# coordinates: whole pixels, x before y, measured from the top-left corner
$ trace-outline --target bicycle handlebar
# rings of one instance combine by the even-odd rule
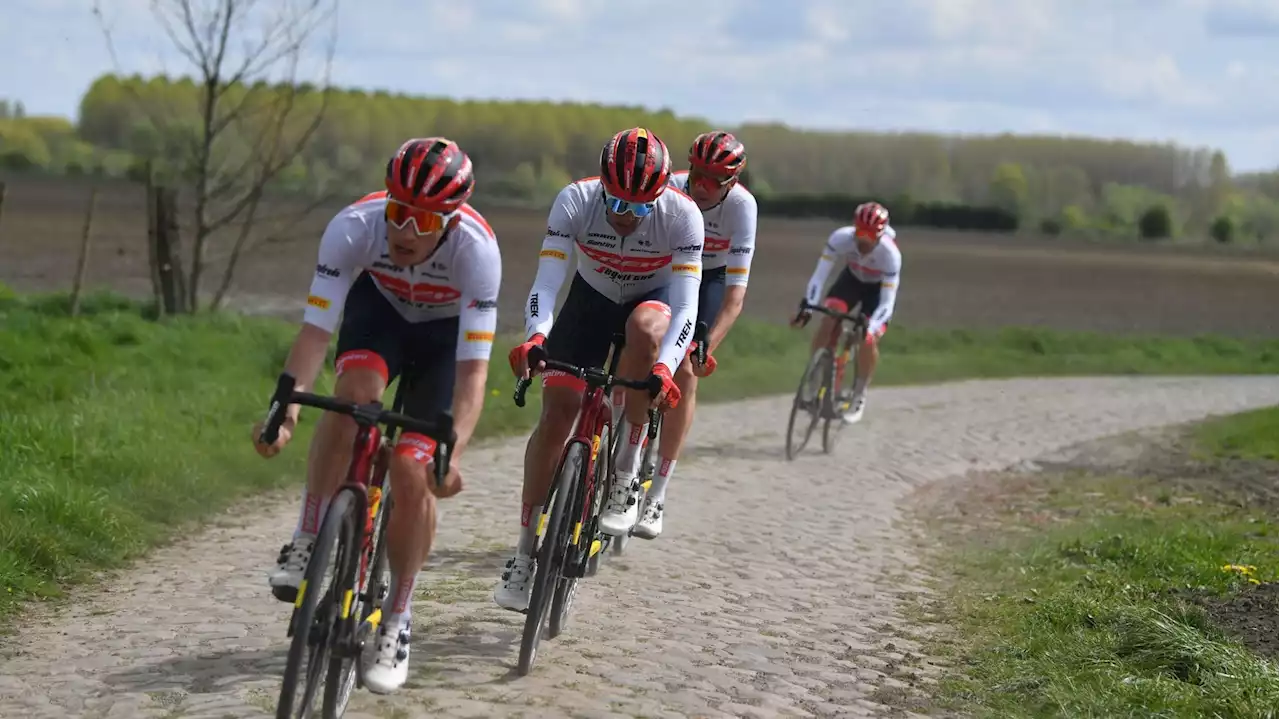
[[[367,426],[382,424],[426,435],[437,442],[433,457],[437,487],[442,484],[448,472],[451,452],[458,437],[453,428],[453,418],[450,412],[441,410],[436,420],[422,420],[400,413],[384,409],[381,402],[359,403],[330,396],[295,391],[296,379],[286,371],[280,375],[268,409],[267,418],[259,437],[260,442],[272,445],[278,438],[280,429],[287,415],[285,409],[291,404],[299,404],[353,417],[358,425]]]
[[[852,313],[843,313],[822,305],[815,305],[810,303],[806,300],[801,300],[800,303],[799,313],[810,311],[815,311],[830,316],[839,320],[843,320],[852,322],[857,325],[865,325],[866,319],[860,312]]]

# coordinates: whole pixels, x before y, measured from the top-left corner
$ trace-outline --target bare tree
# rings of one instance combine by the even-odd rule
[[[336,20],[336,0],[151,0],[151,11],[175,49],[192,66],[198,89],[198,106],[194,108],[134,97],[152,125],[181,156],[165,158],[178,166],[195,197],[194,235],[187,305],[193,313],[198,307],[202,276],[207,266],[210,240],[222,230],[234,230],[235,238],[213,306],[222,303],[240,258],[250,242],[264,196],[287,168],[297,161],[322,122],[329,98],[329,80],[336,40],[336,21],[324,41],[318,42],[324,24]],[[321,81],[318,85],[299,83],[303,65],[319,57]],[[113,34],[102,12],[102,0],[94,0],[94,9],[118,69]]]

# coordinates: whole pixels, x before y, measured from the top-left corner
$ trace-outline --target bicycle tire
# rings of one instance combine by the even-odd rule
[[[829,368],[831,353],[829,348],[820,347],[811,357],[795,394],[786,430],[785,448],[786,460],[792,460],[806,447],[821,416],[821,407],[815,405],[809,412],[810,417],[803,441],[793,446],[794,431],[797,416],[805,402],[805,391],[809,386],[815,371],[825,371]],[[818,391],[814,399],[822,398],[822,393]]]
[[[321,643],[318,649],[311,650],[313,636],[316,632],[317,611],[325,602],[337,609],[331,585],[328,591],[320,591],[330,560],[342,538],[339,533],[351,508],[352,500],[348,489],[339,491],[332,501],[320,528],[295,606],[296,623],[288,654],[276,711],[276,719],[291,719],[310,715],[318,680],[322,681],[322,672],[331,649],[332,625],[324,627],[325,616],[320,616]],[[310,648],[312,653],[307,658],[308,675],[302,698],[302,706],[296,716],[293,712],[302,660]],[[335,571],[334,580],[339,577]]]
[[[552,580],[561,574],[569,516],[569,504],[572,493],[572,483],[577,480],[577,468],[583,460],[588,448],[580,442],[571,442],[565,450],[556,472],[556,483],[550,503],[552,508],[538,551],[532,590],[523,630],[517,668],[518,675],[526,677],[532,669],[551,602],[554,585]]]
[[[381,590],[386,589],[384,579],[386,562],[386,525],[390,509],[389,487],[384,480],[383,487],[384,493],[375,517],[373,530],[374,546],[366,568],[362,563],[364,551],[350,551],[349,567],[342,569],[351,579],[350,584],[344,583],[343,590],[352,589],[354,594],[355,619],[351,620],[352,639],[375,608],[380,608],[385,597]],[[322,709],[324,719],[338,719],[343,715],[362,674],[362,669],[357,665],[363,660],[360,651],[353,657],[334,656],[330,658]],[[348,537],[348,547],[363,547],[363,541],[357,541],[358,532],[350,521],[343,525]],[[364,593],[358,590],[362,584],[365,588]]]
[[[568,506],[580,512],[590,505],[591,511],[584,529],[590,528],[589,534],[580,537],[578,547],[585,540],[587,544],[587,556],[582,558],[584,575],[591,573],[589,567],[594,562],[598,562],[599,554],[591,555],[591,547],[602,538],[598,523],[598,514],[605,485],[608,475],[608,461],[604,455],[598,453],[595,466],[594,491],[593,496],[582,496],[586,486],[585,480],[577,482],[574,496],[576,501]],[[562,577],[558,578],[553,594],[548,623],[548,638],[553,639],[559,635],[569,623],[569,618],[579,581],[578,577]],[[611,434],[607,426],[602,429],[600,447],[606,447]]]
[[[826,420],[823,430],[823,452],[829,454],[833,451],[838,435],[846,426],[843,420],[843,416],[832,409],[831,416]],[[854,345],[846,369],[846,375],[852,378],[849,384],[849,394],[853,393],[851,388],[857,385],[858,374],[857,366],[860,349],[859,345]],[[832,388],[829,392],[833,409],[839,406],[835,402],[845,388],[841,386],[835,386],[833,373],[832,380]],[[851,365],[852,372],[848,371]]]

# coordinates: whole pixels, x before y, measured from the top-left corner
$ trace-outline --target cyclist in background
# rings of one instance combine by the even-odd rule
[[[599,176],[578,180],[563,188],[551,208],[536,275],[526,305],[526,341],[512,350],[508,358],[516,377],[529,377],[528,353],[536,345],[544,344],[549,358],[583,367],[604,367],[613,333],[626,334],[617,374],[637,379],[651,374],[661,379],[663,389],[653,404],[676,407],[681,395],[673,376],[688,351],[697,312],[703,248],[703,220],[695,202],[682,192],[669,186],[670,160],[665,144],[647,129],[636,127],[617,133],[602,147]],[[526,448],[519,536],[514,557],[508,561],[493,595],[497,604],[513,611],[526,611],[530,600],[537,526],[564,443],[573,428],[584,387],[583,380],[555,371],[544,371],[541,415]],[[637,519],[638,475],[641,443],[646,433],[651,398],[643,391],[627,390],[624,415],[615,431],[619,437],[615,479],[599,518],[602,532],[615,536],[628,532]],[[575,256],[577,269],[558,317],[553,316],[557,294],[568,271],[570,255]]]
[[[890,225],[888,210],[877,202],[867,202],[856,207],[853,225],[839,228],[830,235],[806,289],[805,301],[815,305],[837,257],[847,256],[847,263],[826,295],[823,305],[845,314],[861,302],[860,314],[868,319],[863,349],[858,354],[858,378],[851,397],[842,399],[845,423],[854,423],[861,419],[866,407],[866,392],[879,357],[878,344],[893,313],[900,281],[902,258],[895,241],[896,233]],[[823,345],[834,346],[839,336],[836,319],[825,315],[810,345],[813,352]],[[793,326],[804,326],[808,321],[812,312],[801,311],[793,321]],[[843,367],[837,367],[838,378],[843,376]]]
[[[462,489],[458,460],[471,438],[482,408],[501,276],[501,259],[495,235],[483,217],[466,203],[475,187],[471,160],[455,143],[441,137],[407,140],[388,161],[384,191],[371,194],[338,212],[323,233],[302,326],[285,365],[303,392],[312,386],[323,362],[332,333],[338,329],[335,396],[360,403],[381,400],[389,382],[398,376],[409,383],[403,411],[411,417],[430,420],[441,410],[452,408],[457,436],[449,473],[442,488],[428,480],[435,440],[410,431],[400,435],[390,466],[390,482],[395,491],[386,528],[391,587],[375,651],[366,655],[365,681],[371,692],[386,693],[401,687],[407,678],[412,592],[433,542],[436,520],[435,496],[450,497]],[[357,426],[350,417],[327,412],[320,416],[308,455],[307,482],[291,541],[283,546],[268,582],[280,601],[294,601],[330,498],[345,478]],[[277,442],[269,447],[258,442],[262,422],[253,431],[256,450],[265,457],[275,456],[289,440],[297,423],[300,405],[290,405]]]
[[[696,136],[689,150],[689,171],[672,173],[671,185],[689,195],[701,210],[705,229],[705,241],[702,258],[703,270],[698,303],[698,321],[708,325],[706,366],[695,367],[691,357],[681,364],[675,378],[681,393],[682,403],[663,417],[658,450],[659,461],[634,534],[647,540],[661,535],[666,491],[693,419],[698,378],[708,376],[717,368],[713,353],[720,345],[742,311],[755,244],[757,221],[757,204],[755,198],[738,180],[746,165],[746,151],[742,142],[728,132],[712,131]]]

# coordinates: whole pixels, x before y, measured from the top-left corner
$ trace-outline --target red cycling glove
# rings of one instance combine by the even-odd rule
[[[668,408],[672,408],[676,407],[681,397],[681,393],[672,376],[665,364],[659,363],[653,366],[651,373],[661,379],[662,383],[662,389],[659,397],[665,397],[665,404]]]
[[[528,365],[528,356],[531,349],[536,346],[541,346],[545,339],[544,335],[539,333],[534,335],[527,341],[513,348],[509,353],[509,362],[514,375],[518,378],[523,377],[526,371],[530,369]]]

